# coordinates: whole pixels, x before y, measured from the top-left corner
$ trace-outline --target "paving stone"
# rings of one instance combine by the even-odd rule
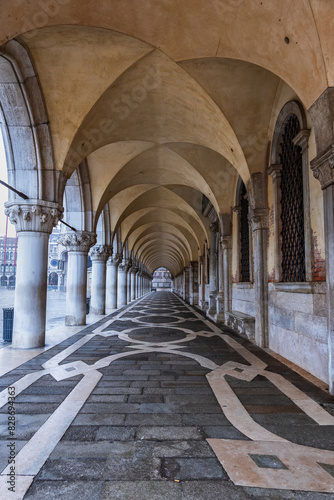
[[[182,415],[182,419],[183,425],[196,425],[203,426],[207,425],[209,426],[213,425],[213,426],[217,425],[221,426],[222,425],[226,425],[230,426],[231,424],[222,412],[215,414],[186,414]]]
[[[25,500],[50,500],[69,499],[92,500],[103,500],[104,482],[94,481],[95,482],[79,481],[41,481],[34,481],[28,492],[25,496]]]
[[[112,427],[110,426],[101,426],[98,430],[96,434],[96,440],[123,441],[134,440],[136,432],[136,428],[134,428],[127,426]]]
[[[69,480],[76,481],[80,480],[91,481],[98,481],[104,479],[107,460],[102,458],[62,458],[60,459],[48,459],[46,463],[41,470],[37,477],[38,480],[69,481]]]
[[[247,440],[249,439],[234,427],[231,425],[227,425],[223,426],[204,426],[203,431],[205,434],[206,438],[228,439]]]
[[[333,500],[333,493],[306,492],[304,491],[279,490],[275,489],[267,490],[269,489],[244,487],[244,491],[253,499],[268,500]]]
[[[209,444],[205,441],[195,440],[190,440],[188,439],[183,441],[182,440],[174,441],[173,440],[160,442],[155,444],[153,452],[153,456],[162,458],[167,457],[216,457],[212,449]]]
[[[103,394],[105,395],[91,395],[88,399],[87,401],[93,403],[123,403],[125,402],[127,398],[123,395],[109,395]]]
[[[65,433],[62,439],[62,441],[94,441],[96,436],[97,430],[97,428],[93,426],[70,426],[70,427]]]
[[[140,408],[139,412],[142,413],[151,413],[155,414],[162,413],[173,414],[174,412],[174,404],[172,403],[142,403],[141,405],[140,403]]]
[[[45,422],[49,418],[49,414],[16,414],[15,419],[15,439],[20,440],[29,440],[35,433]],[[3,413],[0,417],[0,439],[8,439],[8,415]]]
[[[178,479],[182,481],[183,480],[198,479],[199,477],[202,479],[228,479],[227,475],[216,458],[164,458],[162,461],[161,471],[162,477],[172,480]]]
[[[175,426],[181,425],[182,421],[181,415],[171,414],[130,414],[126,416],[125,425],[131,425],[129,426],[138,425],[144,425],[144,426],[148,425],[157,426],[164,425],[168,426],[170,425]]]
[[[194,427],[181,427],[169,426],[143,427],[144,426],[138,428],[137,435],[137,439],[162,440],[184,440],[189,439],[194,440],[203,439],[203,435],[198,428]]]
[[[107,413],[111,414],[122,413],[136,413],[139,411],[140,405],[136,404],[122,403],[86,403],[80,411],[80,413],[102,413],[107,414]]]
[[[252,500],[251,496],[245,492],[243,488],[234,485],[227,481],[223,481],[186,481],[182,482],[182,500]]]
[[[164,500],[162,499],[171,500],[182,500],[181,484],[165,481],[125,481],[123,482],[115,481],[106,482],[103,496],[103,500]]]
[[[83,425],[98,426],[107,425],[111,426],[116,425],[120,425],[124,424],[125,418],[125,414],[110,414],[92,413],[90,414],[79,414],[73,421],[72,425],[79,426]]]

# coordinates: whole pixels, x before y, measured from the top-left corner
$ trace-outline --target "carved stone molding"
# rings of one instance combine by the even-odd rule
[[[295,146],[297,146],[301,147],[303,153],[308,147],[308,143],[310,134],[310,130],[306,129],[303,129],[305,130],[301,130],[293,139],[293,142]]]
[[[47,202],[40,200],[28,200],[25,202],[9,202],[5,204],[5,213],[9,218],[10,222],[16,226],[16,231],[19,232],[27,231],[32,232],[40,232],[50,234],[54,228],[63,217],[63,208],[59,205],[55,203]]]
[[[83,252],[88,253],[89,249],[96,243],[96,234],[94,233],[82,231],[75,232],[68,232],[61,235],[59,239],[59,243],[64,246],[70,251]]]
[[[320,181],[322,191],[334,183],[334,144],[333,144],[328,148],[320,155],[311,161],[311,168],[313,172],[314,177]]]
[[[130,270],[131,273],[136,274],[139,270],[139,268],[137,266],[133,265]]]
[[[279,178],[281,178],[282,170],[282,165],[280,164],[271,164],[267,170],[268,175],[271,175],[274,181]]]
[[[242,214],[241,213],[241,207],[239,204],[237,207],[236,205],[233,209],[233,213],[234,212],[238,215]]]
[[[253,231],[259,230],[268,229],[269,225],[269,213],[268,209],[256,209],[251,211],[250,216],[250,220],[252,227]]]
[[[92,261],[106,261],[110,255],[110,248],[104,245],[94,245],[90,250],[89,254]]]

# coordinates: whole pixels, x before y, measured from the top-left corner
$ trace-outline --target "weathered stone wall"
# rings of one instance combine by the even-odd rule
[[[306,284],[304,289],[298,284],[279,284],[269,283],[269,348],[313,374],[320,379],[328,383],[328,356],[327,333],[326,300],[326,292],[325,283],[314,283]]]
[[[245,283],[237,283],[239,284],[234,283],[232,290],[232,310],[238,311],[249,315],[255,317],[255,293],[253,284]]]

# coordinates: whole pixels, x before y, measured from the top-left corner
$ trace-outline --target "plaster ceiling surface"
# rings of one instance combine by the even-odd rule
[[[235,202],[235,190],[239,176],[247,183],[254,172],[265,172],[268,165],[268,143],[272,136],[272,126],[278,113],[277,104],[284,88],[290,88],[307,108],[334,82],[333,55],[334,2],[315,0],[283,1],[225,0],[146,0],[140,3],[129,0],[104,0],[97,3],[84,0],[58,0],[47,10],[38,2],[24,2],[20,0],[0,0],[0,40],[4,42],[16,37],[29,51],[41,86],[51,130],[55,167],[70,178],[82,160],[87,160],[94,228],[106,204],[109,209],[110,230],[114,234],[120,229],[122,239],[135,254],[143,258],[151,271],[163,264],[175,274],[198,257],[198,251],[210,240],[208,219],[202,216],[202,194],[209,199],[218,215],[230,214]]]

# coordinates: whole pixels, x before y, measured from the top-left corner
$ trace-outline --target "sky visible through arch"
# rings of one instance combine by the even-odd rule
[[[4,204],[8,199],[8,189],[1,185],[0,186],[0,236],[4,235],[6,230],[6,217],[4,213],[5,207],[4,209]],[[2,136],[1,127],[0,129],[0,179],[5,182],[8,182],[7,169],[6,159],[5,154],[4,144]],[[15,237],[15,229],[13,225],[8,221],[8,236]]]

